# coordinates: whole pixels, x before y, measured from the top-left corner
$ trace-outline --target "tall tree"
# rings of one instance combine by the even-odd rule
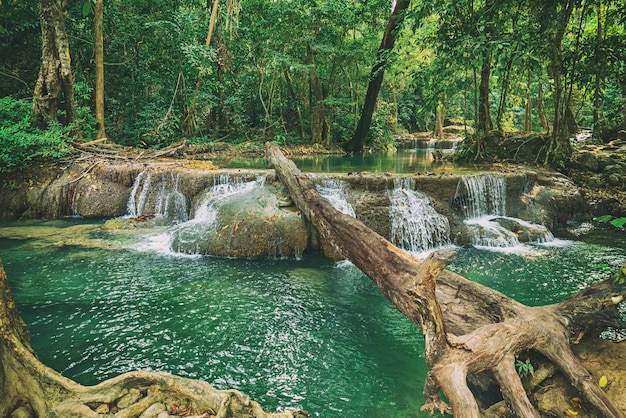
[[[106,138],[105,128],[104,109],[104,56],[103,33],[103,0],[96,0],[95,3],[94,29],[95,37],[95,42],[96,80],[95,98],[96,118],[99,124],[99,128],[96,139],[102,139]]]
[[[493,34],[492,23],[490,16],[492,13],[492,5],[491,0],[486,0],[484,7],[482,26],[487,42],[483,46],[482,57],[483,59],[480,74],[480,79],[478,109],[478,119],[476,127],[478,132],[486,132],[493,129],[493,124],[490,112],[490,84],[492,57],[492,53],[490,45],[491,38]]]
[[[544,163],[550,163],[571,155],[572,149],[566,130],[566,113],[567,107],[566,98],[566,89],[564,83],[565,67],[563,53],[563,41],[573,12],[580,0],[567,0],[563,1],[551,0],[543,2],[534,3],[533,8],[540,23],[543,40],[544,49],[549,60],[548,73],[553,82],[554,117],[552,134],[550,142],[546,146],[544,154]]]
[[[64,119],[60,121],[69,125],[78,119],[74,95],[74,76],[72,72],[68,38],[64,18],[70,2],[69,0],[58,1],[52,0],[39,0],[39,5],[42,45],[42,53],[39,73],[33,96],[33,109],[34,123],[41,127],[45,127],[51,122],[59,121],[59,110],[65,113]],[[81,136],[80,130],[77,126],[74,134]]]
[[[376,54],[376,60],[372,68],[367,91],[358,124],[352,139],[343,147],[348,151],[362,151],[364,146],[371,123],[378,96],[384,77],[384,71],[393,48],[406,12],[410,4],[410,0],[397,0],[389,20],[387,24],[385,32]]]

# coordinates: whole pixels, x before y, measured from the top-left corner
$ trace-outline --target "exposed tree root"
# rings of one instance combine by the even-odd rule
[[[37,359],[30,346],[27,327],[19,315],[9,289],[3,266],[0,261],[0,417],[97,417],[106,414],[119,418],[142,417],[155,417],[161,412],[167,412],[169,416],[219,417],[295,418],[308,416],[304,412],[288,411],[280,413],[267,413],[259,405],[237,390],[217,390],[206,382],[178,377],[168,373],[143,371],[130,372],[108,380],[94,386],[83,386],[61,375],[43,364]]]
[[[267,144],[268,158],[279,178],[287,187],[294,202],[325,239],[374,281],[389,300],[404,314],[422,328],[426,344],[426,359],[430,368],[424,390],[426,401],[424,411],[447,411],[447,406],[439,397],[440,388],[444,392],[456,417],[479,417],[481,413],[478,403],[467,382],[468,377],[487,370],[493,373],[510,411],[518,417],[539,417],[539,413],[529,399],[515,368],[515,361],[520,352],[537,351],[551,361],[567,378],[594,411],[600,416],[624,418],[624,413],[615,406],[584,368],[570,349],[569,337],[592,323],[589,318],[599,311],[616,308],[626,294],[626,285],[612,285],[610,280],[600,282],[572,296],[561,304],[539,307],[528,307],[494,290],[468,280],[444,269],[454,257],[450,252],[436,253],[421,263],[371,230],[360,221],[337,211],[318,194],[311,181],[283,156],[278,147]]]

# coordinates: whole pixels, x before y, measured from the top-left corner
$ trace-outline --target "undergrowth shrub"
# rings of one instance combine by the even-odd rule
[[[24,100],[17,100],[8,96],[0,98],[0,172],[6,172],[18,168],[27,166],[33,160],[43,158],[58,158],[71,151],[67,143],[70,136],[71,127],[64,127],[57,123],[52,123],[45,131],[31,126],[30,121],[31,102]]]

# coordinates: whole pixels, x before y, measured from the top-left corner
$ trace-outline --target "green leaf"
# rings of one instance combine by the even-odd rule
[[[615,219],[610,222],[614,227],[619,228],[625,225],[626,223],[626,217],[621,217]]]
[[[610,215],[603,215],[594,219],[597,221],[603,223],[607,223],[613,219],[614,218]]]
[[[86,17],[92,14],[93,12],[93,7],[92,0],[85,0],[82,7],[82,12],[84,17]]]

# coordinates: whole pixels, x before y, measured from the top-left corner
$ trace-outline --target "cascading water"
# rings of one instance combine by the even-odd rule
[[[137,217],[142,215],[147,195],[151,181],[151,173],[147,172],[145,171],[140,172],[135,179],[131,192],[127,206],[127,215],[130,217]]]
[[[325,180],[320,184],[316,185],[316,188],[320,195],[328,200],[334,208],[343,213],[351,216],[356,217],[355,211],[351,204],[347,200],[347,193],[346,191],[348,187],[346,183],[338,180],[334,180]]]
[[[184,222],[188,220],[188,213],[187,200],[185,196],[179,189],[179,175],[174,173],[166,174],[164,173],[159,176],[155,176],[150,172],[144,170],[137,175],[132,188],[127,205],[127,217],[133,218],[148,215],[166,217],[176,222]]]
[[[502,177],[497,177],[487,174],[488,175],[466,176],[462,176],[461,181],[457,187],[455,199],[464,212],[465,218],[470,219],[484,217],[489,215],[506,216],[506,178]]]
[[[399,179],[394,180],[394,188],[391,193],[390,198],[391,240],[395,245],[412,252],[421,252],[450,244],[449,236],[450,230],[448,219],[436,211],[428,197],[414,189],[415,183],[413,179]]]
[[[232,179],[227,175],[222,175],[214,179],[214,184],[206,193],[204,198],[195,210],[193,218],[170,228],[166,232],[150,237],[145,249],[153,250],[163,253],[169,253],[193,255],[200,253],[198,246],[202,238],[209,231],[214,231],[218,222],[218,210],[215,205],[219,201],[234,195],[246,193],[263,186],[265,182],[265,177],[260,177],[254,181],[244,182],[239,179]]]
[[[506,216],[506,178],[488,174],[473,176],[463,176],[457,188],[455,199],[455,203],[464,214],[464,222],[470,232],[472,245],[481,247],[506,248],[519,246],[521,236],[524,242],[542,243],[554,240],[554,236],[546,227],[528,222],[519,219]]]
[[[179,178],[178,174],[170,173],[169,179],[165,173],[162,176],[160,189],[156,199],[155,210],[155,215],[167,217],[177,222],[184,222],[188,220],[188,215],[187,200],[183,193],[179,189]]]

